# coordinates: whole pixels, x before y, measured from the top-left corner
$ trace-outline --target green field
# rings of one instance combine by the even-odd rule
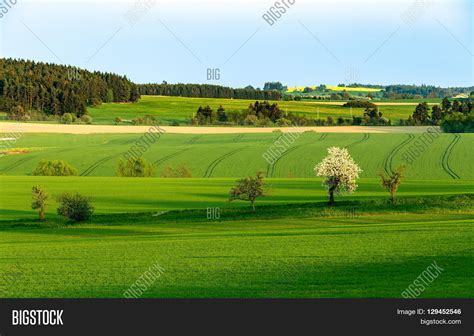
[[[474,135],[470,134],[455,135],[451,134],[442,134],[436,139],[417,156],[412,164],[405,164],[403,157],[422,135],[400,134],[371,134],[303,133],[274,165],[269,165],[262,156],[281,135],[280,133],[264,134],[192,135],[165,134],[142,155],[148,160],[156,164],[157,176],[167,166],[176,166],[184,164],[191,170],[193,177],[242,177],[260,170],[266,173],[268,177],[286,178],[291,177],[314,177],[313,168],[326,154],[326,149],[331,146],[343,146],[348,148],[350,153],[363,169],[362,177],[374,178],[380,172],[389,171],[402,164],[406,165],[406,176],[410,179],[453,179],[474,180]],[[140,138],[141,134],[120,135],[102,134],[89,135],[39,134],[25,134],[14,146],[30,151],[20,155],[6,155],[0,159],[0,174],[9,175],[30,175],[40,159],[62,159],[76,167],[82,176],[115,176],[117,163],[121,156]]]
[[[344,87],[338,86],[326,86],[326,89],[333,91],[340,92],[346,91],[349,92],[362,92],[366,93],[373,92],[379,92],[383,90],[383,89],[374,88],[358,87],[348,87],[342,86]],[[289,88],[288,88],[287,92],[302,91],[307,87],[291,87]],[[319,86],[308,86],[312,89],[316,90]]]
[[[20,218],[34,219],[37,215],[29,206],[31,199],[31,187],[36,184],[40,184],[52,194],[48,211],[49,216],[57,217],[55,211],[57,205],[55,199],[62,193],[69,191],[76,191],[93,198],[97,213],[102,214],[132,212],[149,212],[173,210],[202,209],[209,207],[239,208],[250,206],[243,202],[227,203],[229,189],[234,185],[235,179],[227,178],[198,179],[148,178],[88,177],[45,177],[23,176],[0,176],[0,184],[2,191],[0,198],[1,209],[0,218],[9,220]],[[317,202],[325,202],[327,197],[320,179],[267,179],[267,196],[258,203],[268,205],[278,205]],[[447,180],[433,181],[409,180],[400,188],[399,195],[405,197],[466,194],[474,192],[474,181],[455,181]],[[387,192],[380,188],[378,179],[362,179],[358,190],[356,194],[342,198],[344,200],[379,200],[388,197]]]
[[[204,106],[208,105],[215,110],[221,105],[225,108],[227,112],[236,111],[241,111],[247,109],[250,104],[255,102],[255,100],[201,98],[174,97],[153,96],[143,96],[138,103],[106,103],[94,108],[92,107],[88,108],[89,112],[93,119],[93,123],[100,124],[113,124],[115,117],[120,117],[125,120],[129,120],[146,115],[152,115],[164,124],[172,122],[188,123],[191,118],[197,110],[199,106]],[[336,118],[340,117],[349,118],[351,117],[351,109],[336,105],[321,104],[316,102],[278,101],[278,105],[285,111],[299,114],[314,118],[325,118],[329,116]],[[402,118],[406,119],[413,113],[415,106],[405,105],[392,105],[388,106],[380,106],[380,110],[385,117],[397,121]],[[355,107],[352,111],[352,116],[362,116],[364,109]]]
[[[0,180],[2,184],[0,234],[0,272],[6,272],[17,264],[21,271],[6,293],[0,295],[10,297],[119,297],[152,264],[159,263],[166,272],[144,293],[144,297],[400,297],[402,291],[433,261],[446,270],[420,297],[473,297],[472,249],[474,210],[472,197],[449,201],[446,196],[472,192],[474,183],[465,183],[413,181],[406,184],[400,193],[402,202],[395,208],[377,200],[385,197],[374,180],[363,180],[357,195],[339,199],[340,205],[332,211],[326,207],[324,194],[319,180],[294,179],[270,180],[271,195],[258,204],[258,212],[254,213],[242,204],[229,205],[224,199],[233,179],[142,179],[77,177],[71,178],[2,176]],[[67,226],[53,214],[55,203],[51,204],[44,224],[38,225],[33,212],[28,209],[30,186],[39,182],[54,195],[66,190],[76,190],[92,196],[98,213],[86,224]],[[206,220],[206,207],[222,207],[220,220]],[[152,216],[158,210],[196,208],[188,211],[172,211],[159,216]],[[422,204],[418,198],[421,194],[426,196]],[[7,220],[11,216],[22,219]]]
[[[136,134],[105,134],[83,135],[51,134],[25,134],[15,143],[16,148],[26,150],[26,154],[4,155],[0,160],[0,275],[20,269],[0,292],[0,297],[119,297],[153,264],[158,263],[166,270],[144,293],[142,297],[233,297],[398,297],[434,261],[445,270],[419,297],[474,297],[473,271],[474,205],[474,135],[444,134],[437,138],[407,167],[406,178],[399,189],[397,205],[388,204],[388,193],[380,187],[377,173],[394,168],[403,162],[402,155],[421,135],[399,134],[335,134],[303,133],[272,167],[261,156],[281,134],[190,135],[164,134],[143,156],[156,164],[158,174],[167,165],[187,164],[194,178],[115,178],[116,161],[141,136]],[[328,208],[326,193],[319,178],[315,178],[312,169],[324,156],[328,146],[345,146],[364,171],[354,195],[338,196],[336,208]],[[95,209],[94,218],[82,224],[70,224],[56,214],[57,198],[62,192],[76,192],[90,197]],[[257,211],[253,212],[246,202],[227,202],[229,190],[239,177],[254,174],[257,169],[267,173],[265,197],[257,201]],[[82,177],[39,177],[30,175],[38,161],[44,159],[64,159],[77,168]],[[50,194],[45,223],[38,222],[36,211],[31,209],[31,187],[41,184]],[[207,219],[207,208],[220,208],[220,219]]]

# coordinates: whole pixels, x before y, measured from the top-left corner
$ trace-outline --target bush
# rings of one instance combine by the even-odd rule
[[[119,124],[123,122],[122,118],[121,117],[117,117],[114,119],[115,123],[115,124]]]
[[[96,98],[92,98],[91,103],[92,106],[95,107],[96,107],[102,104],[102,101],[100,99]]]
[[[244,121],[245,125],[256,125],[258,122],[258,117],[255,115],[247,115]]]
[[[156,124],[156,120],[154,116],[150,115],[145,115],[144,117],[140,117],[132,119],[131,123],[134,125],[152,125]]]
[[[326,124],[330,126],[333,126],[335,123],[334,118],[332,116],[328,116],[326,120]]]
[[[10,110],[7,115],[7,118],[11,120],[22,121],[26,121],[30,120],[30,115],[22,106],[18,105],[17,105]]]
[[[291,125],[291,121],[287,119],[283,118],[281,118],[277,120],[276,123],[279,126],[289,126]]]
[[[460,112],[456,112],[450,115],[449,115],[443,119],[440,125],[443,131],[449,133],[470,133],[474,132],[474,113],[471,113],[467,116]]]
[[[92,122],[92,117],[91,117],[88,115],[84,115],[80,118],[81,120],[81,121],[87,124],[91,124]]]
[[[61,123],[66,124],[70,124],[76,121],[76,116],[74,114],[70,113],[64,113],[61,118],[60,121]]]
[[[373,103],[368,101],[352,100],[342,105],[343,107],[362,108],[376,108],[377,106],[377,105]]]
[[[176,167],[178,168],[173,168],[172,166],[168,166],[164,168],[160,175],[161,177],[168,178],[191,178],[192,176],[191,170],[185,165],[183,164]]]
[[[66,162],[62,160],[41,160],[35,169],[32,174],[36,176],[74,176],[78,175],[77,170]]]
[[[70,220],[77,222],[88,220],[92,215],[94,211],[94,207],[90,204],[89,199],[77,193],[73,194],[65,193],[58,198],[58,202],[61,203],[57,210],[58,214]]]
[[[145,159],[141,157],[137,158],[131,158],[127,160],[121,159],[118,163],[117,172],[117,176],[124,177],[150,177],[155,175],[154,166]]]

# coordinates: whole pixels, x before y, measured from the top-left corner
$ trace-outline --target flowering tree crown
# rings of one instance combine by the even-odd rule
[[[360,167],[356,164],[346,149],[337,147],[330,147],[328,150],[328,154],[320,163],[315,166],[314,171],[318,177],[326,177],[326,179],[323,183],[328,189],[337,193],[344,192],[353,193],[357,188],[356,180],[359,178],[359,175],[362,171]]]

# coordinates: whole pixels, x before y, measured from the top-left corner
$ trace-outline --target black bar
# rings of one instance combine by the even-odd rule
[[[474,332],[474,299],[468,299],[300,299],[252,299],[248,300],[234,299],[227,300],[199,299],[140,299],[136,300],[114,299],[1,299],[0,304],[0,336],[29,335],[213,335],[226,335],[230,334],[245,335],[282,335],[427,335],[472,336]],[[12,310],[62,310],[62,326],[12,326]],[[460,320],[462,324],[448,324],[424,325],[420,324],[420,319],[430,320],[449,321]],[[396,313],[398,309],[406,311],[424,309],[424,314],[407,315]],[[429,315],[428,309],[434,309]]]

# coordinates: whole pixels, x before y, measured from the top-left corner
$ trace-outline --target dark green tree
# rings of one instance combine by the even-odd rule
[[[429,120],[429,112],[430,108],[426,102],[423,102],[418,104],[413,113],[412,117],[415,122],[419,124],[426,124]]]
[[[439,105],[435,105],[432,107],[431,118],[434,124],[438,125],[441,120],[443,116],[443,112]]]

